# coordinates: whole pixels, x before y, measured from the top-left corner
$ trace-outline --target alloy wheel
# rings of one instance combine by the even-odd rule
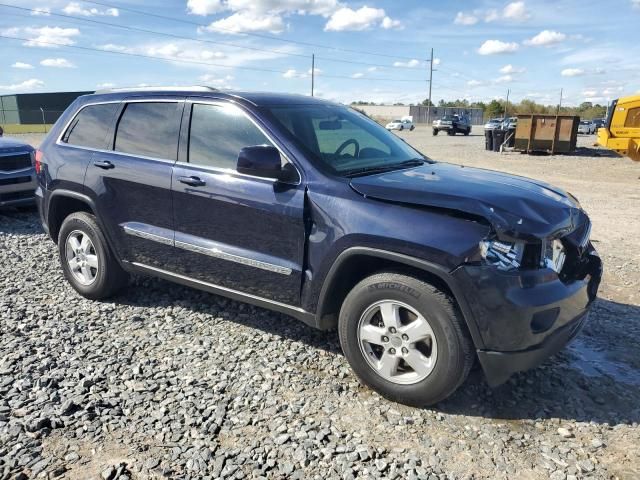
[[[66,260],[70,271],[76,281],[85,286],[91,285],[96,279],[99,266],[99,259],[93,243],[87,234],[79,230],[74,230],[68,235],[65,246]]]
[[[364,311],[358,323],[358,341],[361,351],[370,367],[385,380],[398,384],[408,385],[417,383],[428,377],[434,369],[437,359],[437,341],[431,326],[425,317],[408,304],[393,300],[383,300],[373,304]]]

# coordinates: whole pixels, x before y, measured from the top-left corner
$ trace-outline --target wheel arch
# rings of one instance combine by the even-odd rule
[[[65,218],[72,213],[82,211],[96,215],[95,203],[88,196],[75,191],[59,189],[52,192],[47,205],[47,225],[51,238],[57,243],[60,229]]]
[[[394,271],[415,276],[435,286],[451,296],[458,306],[476,348],[482,348],[483,344],[471,310],[456,281],[448,271],[440,266],[425,260],[394,252],[366,247],[352,247],[339,254],[326,275],[320,292],[316,315],[319,328],[324,329],[334,328],[337,324],[338,313],[344,299],[353,286],[363,279],[373,274],[385,271]]]

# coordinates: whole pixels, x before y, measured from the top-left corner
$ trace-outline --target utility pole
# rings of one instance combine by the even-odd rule
[[[556,115],[559,115],[562,104],[563,94],[563,88],[561,88],[560,93],[560,97]]]
[[[430,110],[432,102],[432,87],[433,65],[433,56],[434,52],[432,47],[431,49],[431,54],[429,64],[430,68],[429,77],[429,90],[427,110],[427,121],[428,125],[431,121],[430,116]]]
[[[505,120],[508,116],[507,114],[508,112],[509,100],[510,90],[509,88],[507,91],[505,106]]]
[[[314,90],[315,72],[315,54],[312,54],[311,74],[311,95],[313,98],[314,94]]]

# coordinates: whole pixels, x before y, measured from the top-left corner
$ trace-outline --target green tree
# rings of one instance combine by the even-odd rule
[[[502,104],[498,101],[494,99],[488,105],[485,111],[485,117],[490,118],[498,117],[502,116],[504,112],[504,108]]]

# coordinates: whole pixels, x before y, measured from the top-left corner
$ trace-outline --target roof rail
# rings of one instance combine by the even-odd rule
[[[204,86],[155,86],[157,87],[150,86],[144,87],[126,87],[112,88],[97,90],[93,93],[100,94],[122,92],[140,92],[163,91],[178,91],[201,92],[213,92],[220,90],[214,87]]]

